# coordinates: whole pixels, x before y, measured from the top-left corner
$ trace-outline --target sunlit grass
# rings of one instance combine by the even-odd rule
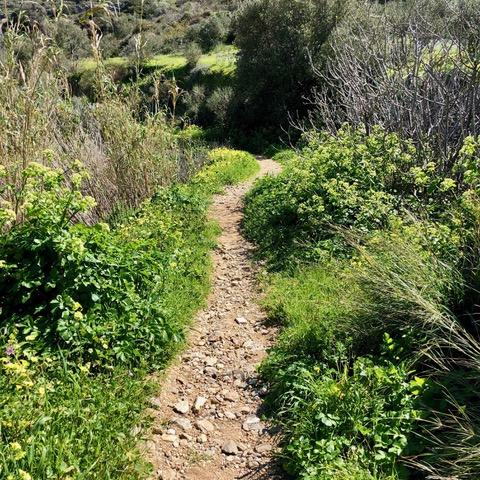
[[[235,70],[237,49],[231,45],[221,45],[209,53],[202,55],[197,63],[199,67],[207,68],[211,73],[222,73],[225,75],[231,75]],[[144,65],[150,68],[155,68],[167,72],[171,72],[179,70],[187,66],[187,58],[183,55],[171,54],[159,54],[147,60]],[[80,61],[77,68],[78,73],[82,73],[94,69],[96,65],[94,58],[87,58]],[[106,65],[112,67],[123,67],[127,66],[129,61],[127,57],[112,57],[105,61]]]

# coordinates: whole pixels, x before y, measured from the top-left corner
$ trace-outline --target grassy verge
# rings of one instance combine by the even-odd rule
[[[266,401],[272,416],[283,428],[283,466],[295,478],[313,480],[341,479],[396,480],[431,478],[470,478],[478,473],[479,419],[478,402],[480,372],[477,357],[480,342],[474,320],[478,303],[478,232],[478,198],[474,186],[459,174],[471,160],[460,159],[451,171],[438,171],[432,159],[419,158],[410,144],[393,135],[378,132],[367,134],[346,128],[335,137],[327,135],[314,139],[300,151],[280,155],[285,167],[279,176],[259,180],[247,197],[244,226],[246,234],[258,244],[258,254],[266,259],[270,273],[267,277],[265,306],[271,318],[282,326],[279,339],[260,369],[271,390]]]
[[[182,345],[188,323],[203,302],[209,287],[209,252],[213,245],[216,229],[206,218],[210,197],[225,185],[246,179],[259,168],[255,158],[242,152],[221,149],[212,151],[207,166],[188,183],[163,189],[150,201],[111,230],[105,225],[88,226],[70,223],[71,209],[87,208],[91,202],[72,186],[64,183],[60,172],[35,166],[29,178],[31,204],[25,205],[26,222],[4,234],[0,251],[0,326],[3,335],[0,350],[0,477],[8,479],[126,479],[143,478],[148,470],[136,448],[142,429],[148,422],[144,410],[153,386],[146,381],[146,373],[154,368],[163,368]]]

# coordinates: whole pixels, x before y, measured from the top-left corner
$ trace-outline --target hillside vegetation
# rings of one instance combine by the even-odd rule
[[[297,479],[473,479],[479,476],[478,355],[478,179],[479,153],[477,97],[480,91],[477,77],[480,42],[474,25],[479,8],[476,2],[424,2],[377,4],[349,10],[329,39],[329,57],[314,67],[321,82],[311,96],[312,105],[307,122],[300,123],[302,137],[295,149],[279,151],[276,157],[285,167],[279,176],[259,180],[246,199],[244,231],[258,246],[258,255],[266,260],[271,273],[266,283],[265,308],[282,329],[278,342],[260,368],[271,389],[267,401],[272,418],[283,427],[283,467]]]
[[[218,229],[206,216],[211,197],[225,186],[244,181],[259,170],[256,158],[238,147],[270,155],[284,166],[280,174],[259,179],[246,197],[243,230],[264,265],[265,310],[280,329],[278,339],[259,369],[267,387],[266,408],[281,432],[281,465],[292,478],[308,480],[477,480],[480,476],[479,204],[480,172],[480,4],[478,0],[292,0],[206,1],[32,2],[8,0],[2,10],[0,51],[0,479],[146,479],[150,469],[137,449],[148,424],[147,407],[153,391],[152,373],[162,371],[181,348],[195,312],[202,306],[209,288],[210,256]]]
[[[0,477],[8,479],[111,478],[145,478],[150,469],[139,453],[139,441],[149,421],[145,413],[150,397],[155,391],[149,373],[163,369],[182,346],[190,320],[203,303],[209,289],[210,251],[214,247],[217,228],[206,216],[210,198],[226,185],[245,180],[259,169],[254,157],[244,152],[210,146],[199,139],[195,128],[181,130],[171,116],[143,109],[141,89],[136,86],[120,91],[106,70],[95,70],[96,102],[71,95],[60,52],[41,31],[12,24],[3,34],[0,83],[0,232]],[[36,47],[26,59],[18,53],[25,41]]]

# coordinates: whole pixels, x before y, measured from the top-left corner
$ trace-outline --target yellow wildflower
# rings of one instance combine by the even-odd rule
[[[35,340],[38,336],[38,332],[34,332],[30,333],[25,339],[28,341],[32,341]]]
[[[17,461],[25,457],[27,453],[23,450],[21,445],[17,442],[11,442],[9,445],[13,455],[13,460]]]
[[[19,476],[21,480],[32,480],[32,479],[31,475],[27,472],[23,470],[19,469]]]
[[[78,302],[74,302],[72,306],[72,310],[75,311],[81,310],[82,309],[82,305]]]

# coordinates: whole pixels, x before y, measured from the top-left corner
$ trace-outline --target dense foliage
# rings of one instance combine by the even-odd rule
[[[219,43],[225,42],[231,35],[230,25],[232,12],[236,6],[236,0],[210,0],[199,2],[190,1],[176,2],[153,0],[129,0],[110,2],[70,1],[57,1],[33,2],[21,0],[6,0],[6,13],[3,4],[0,16],[18,20],[26,27],[37,26],[55,40],[64,52],[68,61],[86,57],[91,54],[90,44],[92,40],[91,19],[95,20],[102,32],[101,52],[107,57],[125,55],[134,58],[139,55],[143,58],[161,53],[176,52],[192,42],[200,44],[205,51],[209,51]]]
[[[285,125],[289,114],[295,117],[304,114],[306,109],[305,94],[316,84],[312,63],[321,61],[324,46],[341,15],[343,2],[328,0],[315,1],[307,0],[256,0],[245,4],[240,10],[236,22],[236,44],[240,49],[237,68],[237,118],[231,119],[248,129]]]
[[[441,172],[432,159],[419,154],[411,143],[378,129],[369,134],[346,126],[335,136],[324,133],[293,154],[281,154],[285,165],[282,174],[257,181],[246,201],[245,231],[259,246],[259,252],[279,274],[272,275],[265,304],[271,316],[284,324],[277,344],[261,368],[270,386],[269,404],[284,430],[285,468],[299,478],[312,479],[343,478],[410,478],[423,471],[454,472],[465,479],[475,467],[474,447],[480,440],[475,432],[470,439],[472,450],[452,447],[447,435],[462,436],[466,424],[472,433],[479,429],[474,404],[478,391],[475,380],[465,388],[455,379],[459,374],[474,379],[478,368],[474,353],[480,342],[471,332],[470,316],[475,314],[477,231],[478,220],[477,189],[478,152],[475,138],[466,138],[457,164],[448,172]],[[462,417],[462,407],[467,404],[472,414],[456,429],[453,421]],[[473,456],[468,463],[464,457],[466,450]]]
[[[68,183],[62,171],[31,162],[23,172],[25,186],[18,208],[24,218],[14,226],[15,214],[5,203],[0,211],[4,233],[1,240],[0,278],[1,380],[1,474],[29,478],[58,478],[63,475],[86,478],[137,478],[141,473],[133,430],[141,420],[149,389],[140,372],[164,366],[181,344],[186,325],[203,300],[208,289],[209,251],[213,244],[215,230],[205,217],[209,196],[225,185],[243,180],[256,171],[258,165],[254,157],[243,152],[220,149],[210,152],[206,168],[187,184],[160,189],[156,195],[111,228],[106,223],[89,226],[77,221],[78,216],[93,206],[94,200],[81,194],[81,186],[87,175],[81,165],[75,164]],[[88,418],[86,422],[75,419]]]
[[[427,214],[433,219],[439,219],[447,215],[442,207],[447,202],[463,187],[458,184],[455,174],[442,174],[434,161],[420,160],[413,145],[400,139],[396,134],[390,134],[377,127],[369,136],[363,129],[355,129],[345,126],[337,135],[321,134],[313,139],[285,164],[284,171],[276,177],[269,178],[257,184],[247,198],[245,229],[248,235],[258,243],[263,254],[267,256],[273,264],[304,259],[313,260],[348,253],[348,241],[339,229],[348,229],[364,235],[394,224],[402,213]],[[443,235],[450,235],[460,226],[449,222],[449,228]]]

